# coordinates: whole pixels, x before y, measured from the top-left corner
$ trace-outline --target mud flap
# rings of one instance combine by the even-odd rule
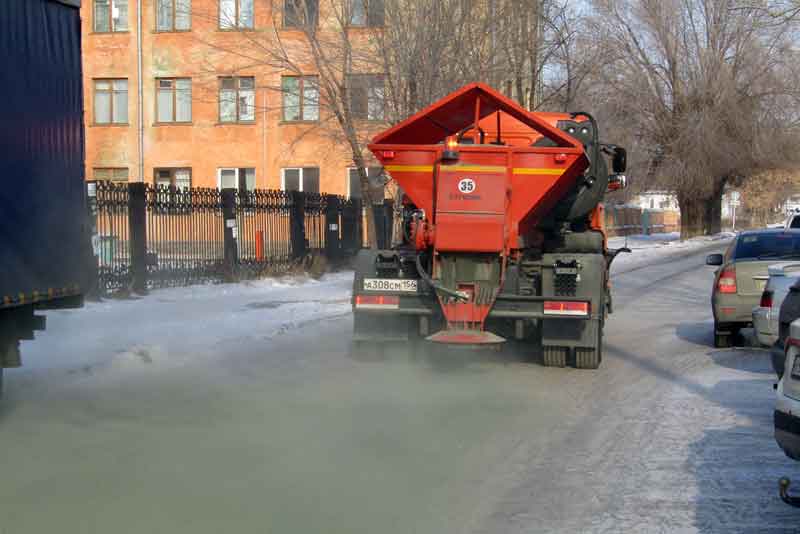
[[[360,313],[356,312],[354,316],[353,341],[380,342],[404,342],[410,340],[409,331],[409,317],[395,314]]]
[[[541,321],[542,325],[542,345],[569,347],[579,347],[594,348],[597,343],[600,322],[595,319],[590,320],[570,319],[545,319]]]

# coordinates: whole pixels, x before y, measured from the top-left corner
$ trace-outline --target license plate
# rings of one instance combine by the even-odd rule
[[[369,291],[384,291],[417,293],[417,280],[405,279],[377,279],[365,278],[363,282],[363,289]]]

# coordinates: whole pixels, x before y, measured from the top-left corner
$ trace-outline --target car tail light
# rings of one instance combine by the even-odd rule
[[[768,290],[764,290],[761,296],[760,302],[759,306],[765,308],[772,308],[773,300],[773,291]]]
[[[590,311],[590,302],[570,301],[544,301],[544,306],[543,311],[545,315],[581,316],[588,316]]]
[[[357,295],[355,299],[355,307],[363,309],[395,309],[399,308],[399,296],[383,295]]]
[[[721,293],[737,293],[736,277],[735,266],[731,265],[732,266],[725,267],[720,275],[717,283],[718,291]]]

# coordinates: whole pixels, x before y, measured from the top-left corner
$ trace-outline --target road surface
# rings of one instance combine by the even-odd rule
[[[333,533],[736,532],[794,532],[799,512],[778,501],[777,481],[780,476],[800,477],[798,466],[784,457],[772,439],[773,377],[766,352],[751,348],[713,350],[709,298],[712,269],[702,265],[707,250],[614,275],[615,312],[607,323],[604,363],[599,371],[544,368],[513,349],[494,355],[461,351],[435,360],[392,350],[384,357],[357,361],[347,355],[350,327],[346,275],[331,278],[339,298],[318,299],[309,313],[291,287],[277,291],[278,299],[242,301],[240,295],[219,296],[214,307],[172,300],[170,291],[156,292],[141,302],[51,314],[48,332],[24,346],[27,367],[6,374],[7,397],[0,405],[0,533]],[[264,327],[255,328],[242,317],[263,317]],[[304,320],[278,323],[304,308]],[[113,321],[92,324],[100,311]]]

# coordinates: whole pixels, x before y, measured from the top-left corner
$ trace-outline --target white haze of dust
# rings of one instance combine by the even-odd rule
[[[137,373],[159,372],[184,365],[191,360],[214,357],[226,342],[248,340],[266,340],[314,321],[349,313],[352,271],[328,274],[319,280],[303,277],[286,277],[233,284],[204,285],[151,291],[147,296],[124,300],[106,299],[101,302],[89,302],[83,309],[47,312],[47,331],[37,333],[35,341],[22,343],[24,369],[81,369],[92,374]]]
[[[47,330],[36,334],[36,340],[22,344],[24,369],[81,370],[83,374],[106,378],[127,373],[158,373],[183,366],[190,362],[217,357],[226,343],[233,342],[267,340],[317,321],[349,313],[353,271],[343,271],[326,275],[318,280],[303,276],[291,276],[230,284],[211,284],[151,291],[147,296],[121,300],[108,298],[100,302],[89,302],[83,309],[47,312]],[[679,255],[730,237],[729,233],[679,242],[678,233],[627,237],[627,245],[634,253],[617,256],[613,271],[629,270],[674,255]],[[609,239],[609,249],[626,245],[624,236]]]

